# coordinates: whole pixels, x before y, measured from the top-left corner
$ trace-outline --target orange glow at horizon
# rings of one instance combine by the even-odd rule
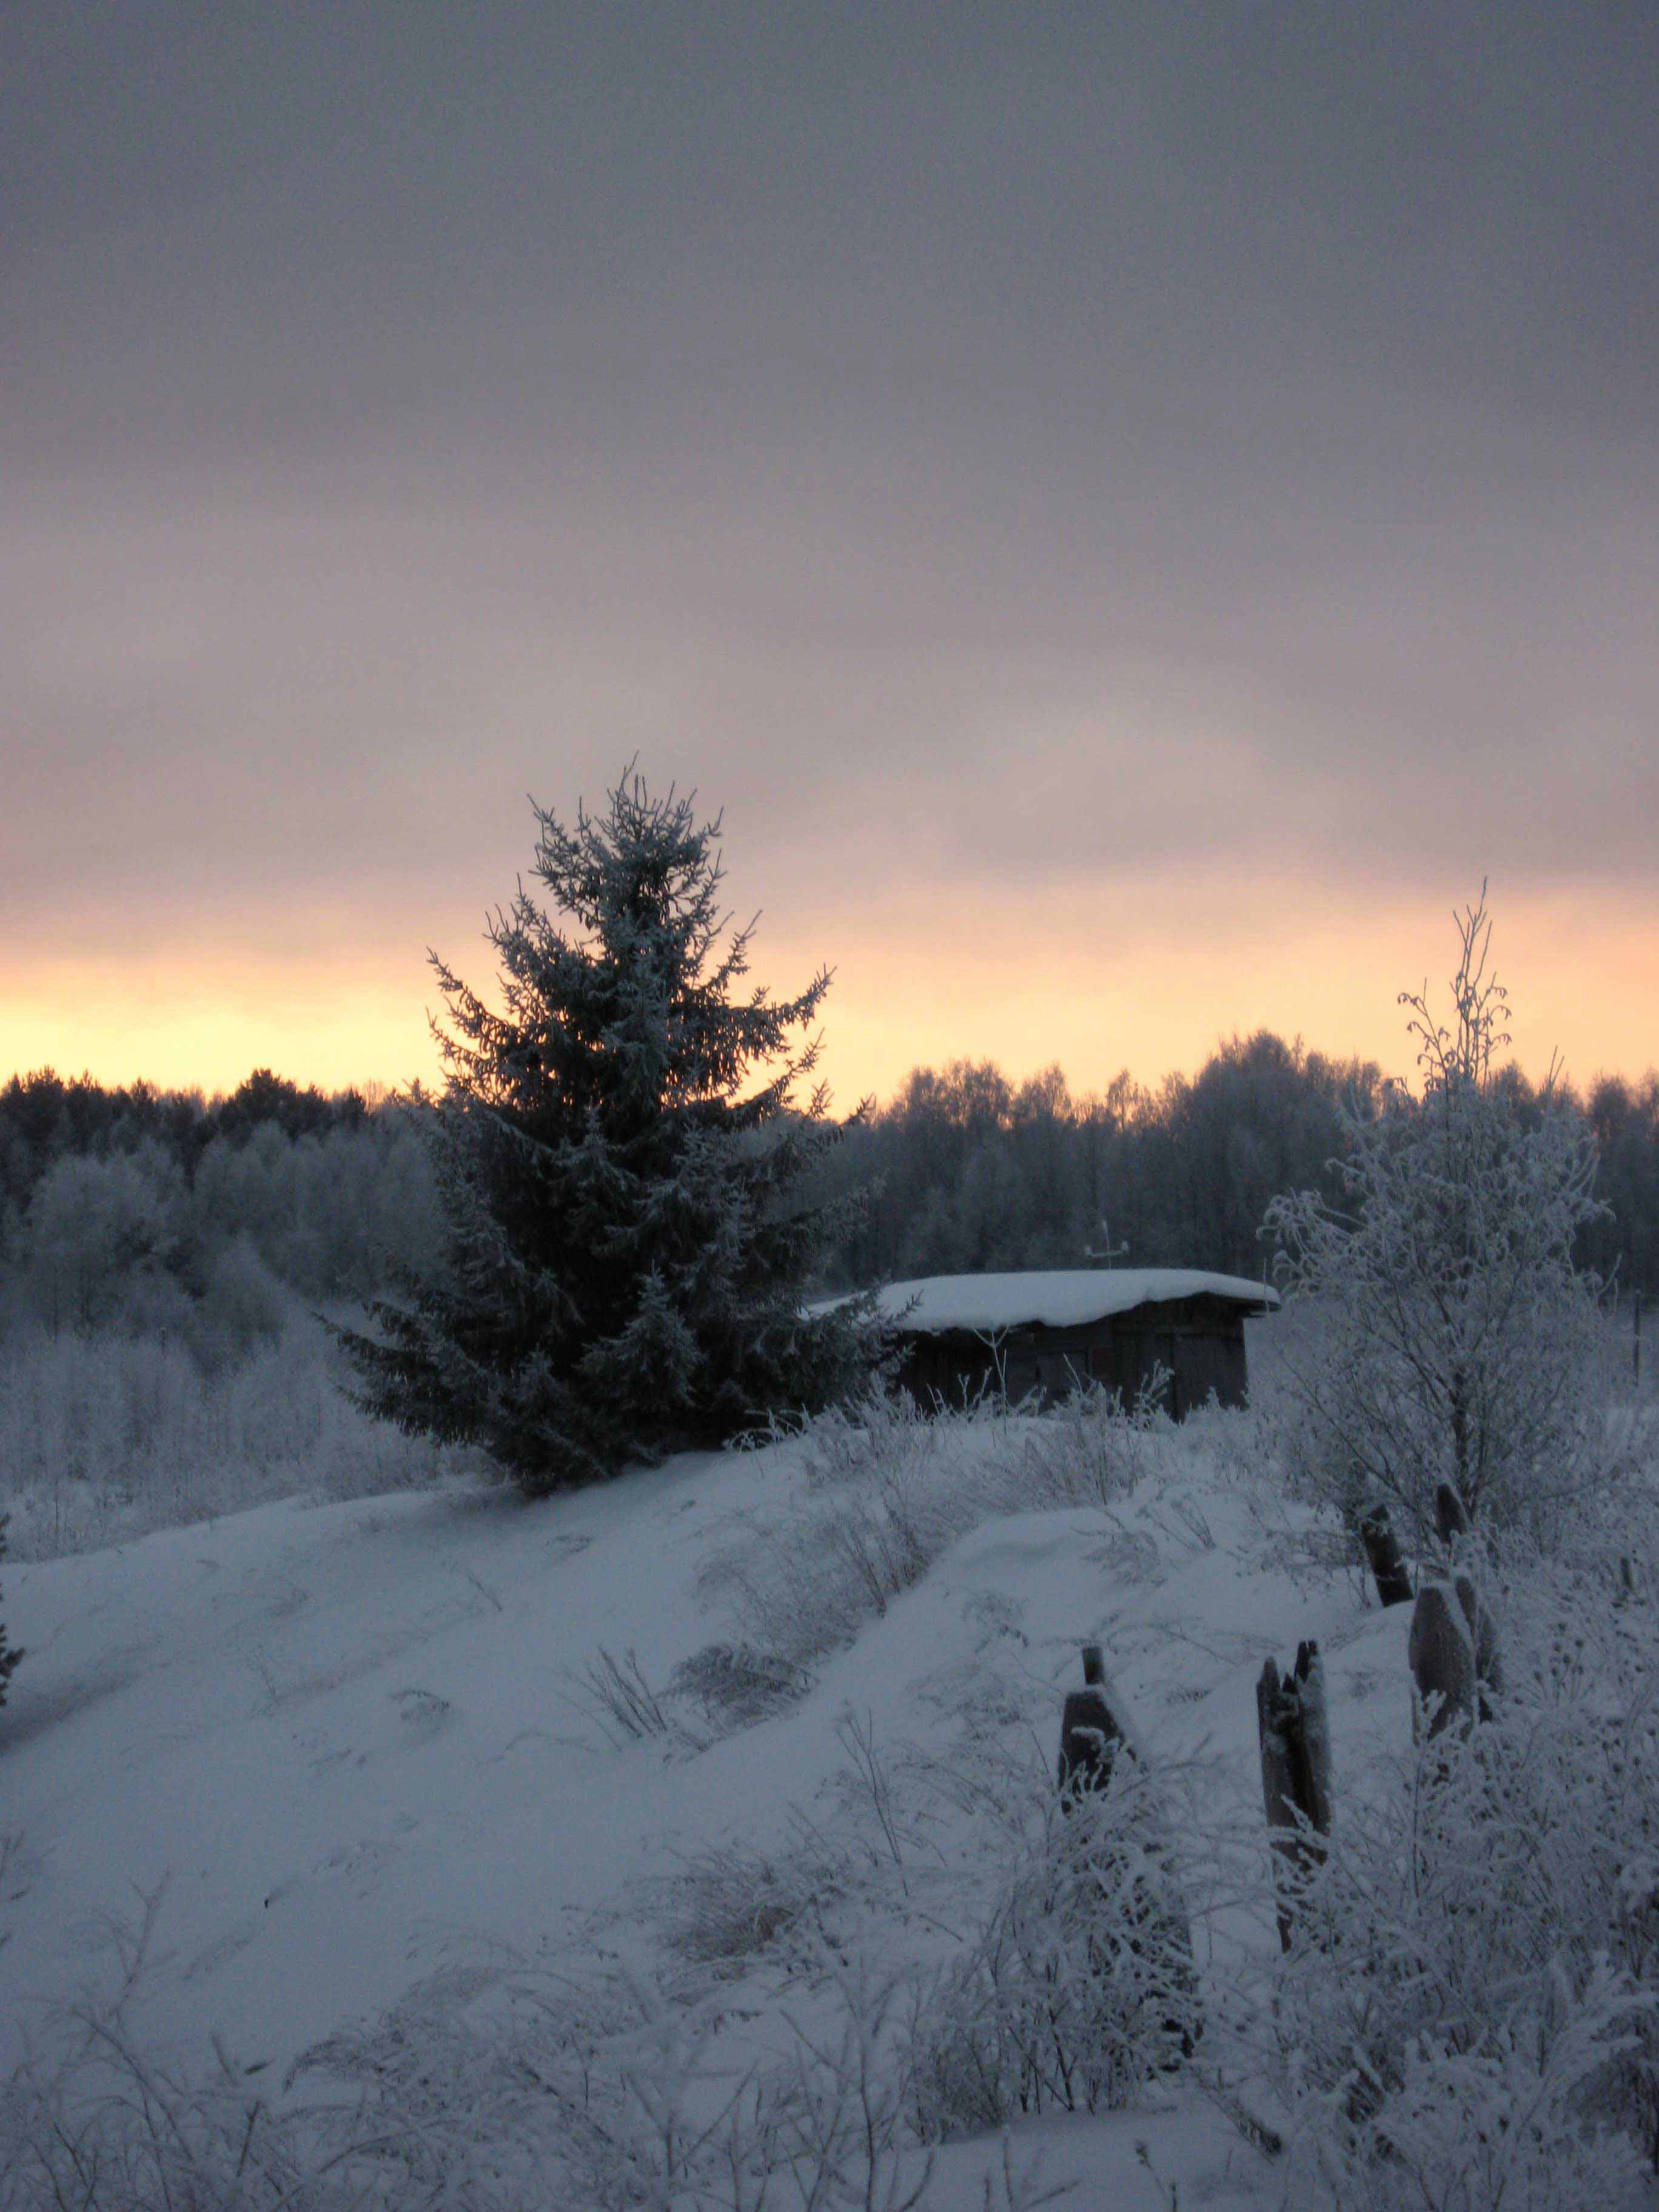
[[[849,917],[827,913],[757,939],[755,972],[780,994],[799,988],[826,952],[837,973],[824,1009],[823,1073],[844,1110],[866,1092],[889,1098],[910,1068],[962,1058],[995,1060],[1016,1080],[1057,1060],[1077,1095],[1103,1087],[1123,1068],[1145,1085],[1198,1067],[1223,1038],[1267,1028],[1339,1058],[1355,1054],[1408,1075],[1413,1057],[1397,994],[1425,981],[1441,1001],[1454,947],[1449,907],[1418,898],[1361,911],[1348,901],[1302,890],[1148,884],[1135,889],[1047,890],[1040,902],[1009,890],[916,891]],[[249,951],[204,963],[160,951],[137,970],[112,958],[41,961],[0,991],[0,1079],[47,1065],[115,1085],[144,1078],[166,1089],[230,1091],[257,1065],[326,1089],[434,1080],[439,1064],[425,1020],[438,995],[417,945],[405,957],[379,946],[349,962],[316,951],[281,959]],[[1495,898],[1494,964],[1513,996],[1513,1055],[1536,1078],[1557,1053],[1581,1086],[1602,1071],[1638,1078],[1659,1060],[1659,902],[1613,916],[1602,895]],[[474,987],[487,988],[493,956],[483,945],[454,964]]]

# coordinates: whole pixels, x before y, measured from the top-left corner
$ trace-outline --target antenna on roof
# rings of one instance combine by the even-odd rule
[[[1099,1224],[1101,1244],[1099,1249],[1085,1244],[1083,1256],[1092,1266],[1111,1268],[1116,1258],[1127,1255],[1130,1248],[1127,1240],[1115,1247],[1111,1242],[1109,1221],[1103,1214]]]

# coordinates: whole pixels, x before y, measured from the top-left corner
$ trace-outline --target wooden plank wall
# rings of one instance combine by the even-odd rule
[[[1224,1301],[1200,1297],[1139,1307],[1078,1328],[1031,1328],[1009,1334],[1000,1347],[1008,1393],[1016,1399],[1036,1389],[1048,1401],[1061,1399],[1081,1380],[1092,1380],[1132,1401],[1155,1366],[1162,1364],[1175,1378],[1165,1404],[1176,1419],[1205,1402],[1212,1391],[1223,1405],[1243,1405],[1248,1392],[1243,1310]],[[925,1404],[937,1395],[955,1404],[992,1381],[991,1348],[980,1338],[964,1332],[915,1337],[898,1380]]]

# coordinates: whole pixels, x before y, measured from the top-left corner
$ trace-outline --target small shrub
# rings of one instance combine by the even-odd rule
[[[921,1410],[909,1393],[876,1387],[849,1405],[834,1407],[804,1424],[805,1462],[810,1483],[815,1489],[873,1477],[890,1482],[938,1457],[943,1431],[939,1422]]]
[[[748,1519],[733,1541],[708,1561],[699,1580],[704,1595],[727,1605],[749,1649],[796,1678],[805,1678],[825,1656],[853,1640],[860,1626],[921,1577],[931,1563],[953,1540],[987,1515],[972,1482],[947,1460],[907,1451],[896,1459],[877,1459],[861,1474],[842,1473],[803,1509]]]
[[[655,1740],[668,1745],[686,1742],[688,1734],[649,1683],[632,1649],[620,1661],[602,1646],[596,1659],[568,1675],[574,1686],[568,1700],[597,1724],[607,1741],[617,1748],[629,1742]]]
[[[1583,2091],[1627,2046],[1632,1998],[1615,1977],[1602,1973],[1547,2024],[1531,2017],[1505,2021],[1475,2052],[1461,2048],[1456,2039],[1426,2032],[1406,2046],[1398,2085],[1360,2122],[1328,2102],[1319,2109],[1319,2124],[1291,2140],[1283,2202],[1295,2212],[1557,2212],[1595,2206],[1596,2212],[1651,2212],[1652,2176],[1627,2136],[1583,2118]]]
[[[1119,1502],[1133,1491],[1151,1464],[1158,1440],[1173,1427],[1163,1407],[1170,1370],[1158,1366],[1127,1407],[1121,1393],[1090,1381],[1073,1391],[1062,1403],[1038,1416],[1008,1424],[1012,1437],[1000,1461],[1001,1482],[994,1486],[1002,1510],[1039,1510],[1044,1506],[1103,1505]]]
[[[801,1695],[809,1687],[811,1679],[803,1670],[746,1644],[713,1643],[679,1663],[670,1678],[669,1695],[694,1701],[708,1721],[724,1729],[745,1727],[759,1722]]]
[[[792,1935],[817,1928],[823,1911],[846,1887],[847,1869],[838,1867],[820,1840],[803,1832],[787,1849],[769,1853],[744,1844],[730,1843],[687,1856],[678,1873],[663,1882],[657,1890],[659,1925],[671,1950],[687,1961],[724,1977],[744,1971],[761,1954]]]
[[[1078,1505],[1100,1507],[1127,1494],[1163,1450],[1171,1425],[1159,1409],[1164,1370],[1158,1370],[1127,1409],[1117,1394],[1091,1385],[1053,1413],[1009,1413],[991,1401],[922,1415],[908,1395],[880,1390],[800,1425],[809,1492],[806,1504],[747,1517],[732,1541],[707,1561],[700,1581],[704,1595],[727,1606],[748,1649],[803,1684],[821,1660],[851,1642],[864,1624],[919,1581],[939,1555],[969,1530],[1005,1514]]]
[[[210,1264],[203,1294],[190,1317],[190,1334],[200,1364],[210,1372],[246,1358],[252,1352],[272,1346],[281,1340],[292,1304],[291,1297],[272,1274],[250,1237],[242,1235],[216,1254]]]
[[[1050,1788],[1000,1863],[1001,1887],[967,1953],[943,1974],[917,2027],[917,2126],[927,2138],[1004,2124],[1019,2114],[1116,2108],[1191,2051],[1201,2024],[1188,1919],[1170,1859],[1170,1807],[1130,1761],[1119,1760],[1107,1788],[1063,1803]]]

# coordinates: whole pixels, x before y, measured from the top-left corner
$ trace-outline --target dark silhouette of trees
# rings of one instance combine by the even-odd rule
[[[1341,1106],[1375,1116],[1382,1091],[1376,1066],[1334,1060],[1267,1032],[1224,1040],[1199,1070],[1147,1090],[1123,1073],[1102,1092],[1077,1096],[1056,1065],[1018,1084],[986,1060],[913,1071],[885,1106],[846,1127],[844,1140],[812,1169],[811,1188],[822,1199],[865,1197],[821,1262],[823,1285],[836,1289],[938,1272],[1085,1265],[1109,1247],[1121,1265],[1198,1264],[1255,1277],[1272,1255],[1259,1232],[1269,1199],[1285,1188],[1338,1193],[1330,1163],[1344,1155]],[[416,1133],[434,1108],[422,1097],[369,1103],[356,1092],[329,1097],[261,1068],[222,1100],[143,1085],[113,1088],[44,1069],[0,1085],[0,1291],[9,1279],[14,1305],[63,1325],[121,1303],[121,1264],[200,1296],[224,1252],[244,1242],[270,1273],[309,1298],[375,1297],[398,1269],[427,1266],[441,1241],[429,1164]],[[1598,1149],[1595,1195],[1607,1208],[1580,1230],[1576,1259],[1619,1289],[1659,1297],[1659,1073],[1638,1079],[1598,1075],[1579,1100]],[[64,1233],[73,1178],[46,1186],[62,1161],[125,1164],[120,1175],[94,1178],[100,1199],[139,1179],[155,1193],[166,1233],[133,1239],[136,1199],[111,1211],[127,1261],[107,1267],[82,1236],[73,1254]],[[1527,1127],[1541,1117],[1540,1095],[1518,1068],[1496,1071],[1493,1090]],[[32,1257],[51,1250],[53,1279],[29,1285]]]

